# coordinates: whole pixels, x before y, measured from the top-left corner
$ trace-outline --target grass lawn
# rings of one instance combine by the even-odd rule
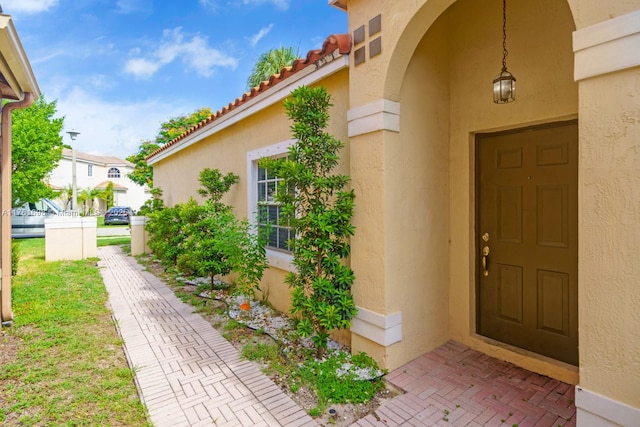
[[[13,326],[0,330],[0,424],[4,426],[47,425],[89,426],[106,425],[149,426],[144,409],[139,399],[122,347],[122,342],[117,333],[106,304],[107,295],[95,260],[44,262],[44,239],[24,239],[19,242],[21,255],[18,273],[13,279],[13,305],[15,321]]]
[[[125,245],[128,246],[122,249],[126,252],[130,251],[131,237],[129,236],[116,236],[114,237],[99,237],[97,240],[97,246],[99,247],[103,246],[116,245]]]

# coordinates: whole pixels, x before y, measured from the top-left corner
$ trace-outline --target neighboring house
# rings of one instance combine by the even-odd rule
[[[135,210],[139,209],[146,200],[150,197],[149,190],[146,186],[140,186],[129,179],[127,175],[133,171],[133,164],[117,157],[87,154],[76,150],[76,186],[78,195],[83,191],[96,189],[105,191],[109,183],[113,184],[115,206],[128,206]],[[50,174],[49,183],[56,191],[71,188],[73,176],[73,150],[64,148],[59,165]],[[104,213],[106,209],[105,201],[101,199],[95,199],[92,206],[87,207],[95,212]],[[67,195],[64,191],[58,201],[60,205],[69,208],[69,200]]]
[[[346,36],[329,37],[323,46],[154,153],[149,159],[154,168],[154,180],[170,206],[197,195],[199,170],[208,167],[238,174],[241,180],[226,198],[238,216],[253,218],[263,186],[269,186],[269,174],[257,169],[258,158],[283,155],[292,141],[281,101],[298,85],[324,85],[334,97],[329,132],[346,143],[338,172],[350,174],[356,202],[350,264],[357,276],[353,291],[359,311],[350,331],[352,352],[365,351],[391,370],[453,338],[477,350],[551,377],[577,384],[578,425],[640,425],[640,144],[640,1],[596,2],[589,0],[508,1],[507,13],[508,68],[518,80],[515,103],[494,104],[491,84],[503,65],[502,1],[496,0],[414,0],[398,8],[396,2],[331,0],[349,13],[349,32],[354,46],[345,46]],[[275,241],[269,249],[270,267],[260,285],[278,308],[287,308],[289,291],[283,280],[291,255]]]
[[[3,325],[13,320],[13,314],[11,304],[11,265],[11,218],[10,214],[12,206],[11,175],[12,171],[11,150],[11,118],[13,110],[29,107],[40,95],[40,90],[27,56],[22,46],[14,25],[11,16],[3,14],[0,7],[0,74],[0,101],[9,100],[2,108],[0,123],[1,133],[0,156],[1,161],[0,170],[0,208],[2,212],[0,219],[0,318]]]

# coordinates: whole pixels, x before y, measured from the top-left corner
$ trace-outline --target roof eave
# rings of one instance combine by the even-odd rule
[[[12,20],[11,16],[4,14],[0,14],[0,72],[5,78],[9,86],[14,94],[13,98],[20,100],[24,98],[24,93],[32,93],[34,98],[38,98],[41,92],[27,56],[23,48]]]
[[[248,117],[288,97],[293,90],[301,85],[310,86],[339,71],[349,67],[349,54],[340,54],[337,48],[333,53],[322,58],[322,66],[315,68],[309,67],[293,75],[277,85],[270,87],[258,96],[230,112],[185,135],[153,153],[146,159],[148,164],[152,165],[173,155],[180,151]]]
[[[346,12],[348,10],[347,1],[348,0],[328,0],[329,5]]]
[[[259,86],[255,87],[207,118],[164,145],[146,157],[147,163],[152,164],[176,151],[176,146],[185,147],[194,142],[194,136],[203,135],[203,129],[207,129],[204,133],[209,133],[211,129],[221,129],[220,122],[232,123],[228,118],[233,117],[237,120],[239,111],[246,111],[248,106],[254,106],[256,102],[264,107],[271,104],[264,101],[265,96],[272,101],[288,95],[284,87],[289,86],[298,79],[303,79],[308,85],[310,81],[301,78],[310,73],[314,73],[321,69],[329,70],[328,75],[342,68],[348,67],[348,60],[352,45],[352,40],[349,34],[334,34],[327,37],[323,44],[321,49],[310,50],[304,58],[298,58],[289,66],[284,68],[277,74],[272,75],[268,80],[261,82]],[[280,94],[275,97],[266,95],[275,93]],[[262,108],[259,107],[251,111],[258,111]],[[344,63],[335,60],[342,58]]]

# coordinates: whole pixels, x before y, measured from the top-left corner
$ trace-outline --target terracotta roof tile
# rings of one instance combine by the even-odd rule
[[[96,164],[113,165],[133,165],[126,160],[113,156],[107,156],[95,155],[78,151],[76,149],[76,159],[85,161]],[[73,149],[63,148],[62,153],[63,157],[71,159],[73,155],[72,150]]]
[[[321,49],[312,50],[308,52],[305,58],[300,58],[295,60],[292,65],[284,68],[277,74],[272,75],[268,80],[262,82],[258,85],[208,117],[192,127],[179,136],[170,141],[149,155],[147,160],[174,145],[187,136],[204,127],[249,101],[255,98],[280,82],[297,73],[321,59],[332,54],[337,50],[342,55],[350,53],[352,45],[352,40],[350,34],[335,34],[327,37],[323,44]]]
[[[108,187],[109,183],[113,184],[113,189],[116,191],[125,191],[129,189],[127,187],[111,181],[107,180],[102,182],[94,187],[96,189],[104,190]]]

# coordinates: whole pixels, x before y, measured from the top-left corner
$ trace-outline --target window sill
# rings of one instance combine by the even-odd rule
[[[266,255],[269,266],[277,268],[283,270],[291,272],[295,271],[295,268],[292,262],[293,260],[293,255],[289,253],[285,253],[270,249],[266,249]]]

